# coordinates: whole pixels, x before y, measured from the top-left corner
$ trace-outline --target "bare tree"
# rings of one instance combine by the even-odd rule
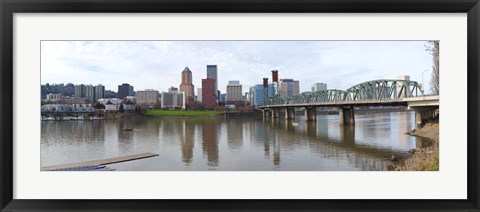
[[[431,90],[433,94],[438,95],[439,95],[439,41],[428,41],[428,45],[425,45],[426,49],[433,57],[432,73],[431,84]]]

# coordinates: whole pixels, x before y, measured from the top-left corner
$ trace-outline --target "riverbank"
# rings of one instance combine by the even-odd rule
[[[412,150],[410,155],[404,158],[400,159],[392,158],[393,161],[392,164],[386,166],[385,169],[389,171],[439,171],[439,120],[435,119],[427,123],[420,129],[407,132],[408,135],[420,137],[427,139],[432,142],[430,144],[424,147],[420,147]]]

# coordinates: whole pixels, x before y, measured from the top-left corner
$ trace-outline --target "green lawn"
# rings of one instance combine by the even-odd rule
[[[148,110],[144,113],[147,115],[160,116],[190,116],[209,115],[215,115],[222,114],[225,112],[215,111],[191,111],[171,110]]]

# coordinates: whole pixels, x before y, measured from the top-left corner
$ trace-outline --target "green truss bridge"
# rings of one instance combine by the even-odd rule
[[[266,117],[270,116],[274,118],[279,118],[280,111],[283,111],[286,119],[295,119],[295,108],[305,108],[305,121],[316,121],[316,107],[338,107],[340,114],[340,124],[354,124],[354,107],[369,106],[407,106],[415,110],[416,116],[417,127],[421,126],[425,120],[433,117],[439,107],[439,96],[424,96],[423,92],[419,87],[418,83],[414,81],[404,80],[381,79],[360,83],[346,90],[331,89],[314,92],[305,92],[299,95],[281,98],[270,98],[258,105],[256,109],[261,110]]]

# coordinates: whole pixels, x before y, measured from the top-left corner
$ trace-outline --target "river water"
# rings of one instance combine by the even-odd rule
[[[317,122],[305,122],[303,115],[297,115],[295,122],[282,119],[264,118],[260,116],[170,119],[129,119],[78,121],[41,121],[41,166],[55,165],[116,157],[145,152],[156,153],[160,156],[108,165],[118,171],[205,171],[209,170],[230,171],[339,171],[382,170],[392,155],[401,156],[424,142],[419,138],[406,135],[405,132],[414,129],[414,112],[382,112],[374,113],[355,114],[355,126],[339,126],[339,115],[317,115]],[[133,128],[133,131],[124,131],[123,128]]]

